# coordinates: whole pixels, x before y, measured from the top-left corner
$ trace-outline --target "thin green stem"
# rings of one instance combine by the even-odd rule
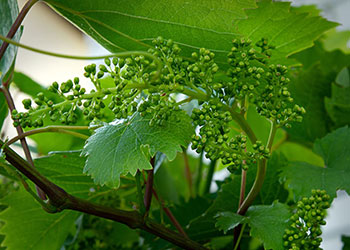
[[[242,236],[245,228],[246,224],[242,224],[244,225],[242,227],[239,235],[235,245],[234,250],[237,250],[239,247]]]
[[[11,27],[7,35],[7,39],[12,39],[16,33],[24,19],[27,14],[31,8],[35,3],[39,1],[40,0],[28,0],[21,10],[12,26]],[[5,41],[1,46],[0,51],[0,60],[1,60],[9,44],[10,43]]]
[[[138,170],[135,176],[136,183],[137,189],[137,194],[139,202],[139,207],[141,215],[144,216],[146,212],[146,208],[145,207],[142,189],[141,182],[141,177],[140,179],[141,174],[140,170],[139,172]]]
[[[238,210],[237,213],[241,215],[244,215],[249,207],[253,202],[256,197],[259,193],[262,187],[266,173],[266,168],[267,160],[264,158],[258,162],[258,165],[256,177],[252,187],[246,198]],[[275,123],[272,123],[271,126],[270,132],[267,144],[268,149],[271,151],[272,144],[276,133],[277,128]]]
[[[241,206],[244,201],[245,192],[246,186],[246,179],[247,171],[243,169],[242,168],[241,180],[240,197],[239,202],[239,206]]]
[[[281,140],[280,140],[272,146],[271,151],[272,152],[276,150],[285,143],[288,139],[288,135],[286,132]]]
[[[204,151],[202,151],[199,158],[199,162],[198,166],[197,175],[196,179],[195,188],[196,195],[199,195],[200,185],[202,179],[203,165],[203,157]]]
[[[180,106],[181,105],[189,102],[194,98],[191,97],[190,97],[183,99],[183,100],[176,103],[176,105]]]
[[[232,116],[233,120],[235,120],[248,137],[252,143],[255,143],[257,140],[257,138],[254,132],[250,126],[244,118],[244,115],[243,115],[232,110],[232,108],[227,107]]]
[[[71,135],[85,140],[89,138],[89,136],[69,130],[69,129],[74,130],[86,130],[90,128],[87,126],[55,126],[51,125],[53,126],[49,126],[28,131],[20,135],[16,136],[9,140],[9,141],[5,144],[10,145],[19,140],[28,136],[29,136],[40,133],[52,132],[63,133]]]
[[[190,197],[194,197],[192,181],[192,176],[189,163],[188,156],[186,150],[187,149],[183,147],[183,157],[185,170],[185,174],[188,185],[188,186]]]
[[[97,56],[78,56],[63,54],[47,51],[31,47],[20,43],[1,35],[0,34],[0,39],[9,44],[13,44],[14,45],[22,48],[28,50],[38,53],[56,57],[68,59],[83,60],[89,60],[102,59],[112,57],[126,57],[136,55],[142,55],[151,59],[158,65],[157,71],[159,76],[162,65],[161,61],[155,56],[153,54],[143,51],[132,51],[120,52],[107,55]]]
[[[209,168],[207,176],[204,190],[204,194],[208,194],[210,192],[210,188],[212,181],[215,170],[216,164],[216,160],[210,162]]]
[[[157,57],[147,52],[143,51],[131,51],[121,52],[110,54],[98,56],[79,56],[64,54],[57,53],[43,50],[31,47],[20,43],[8,38],[1,35],[0,36],[0,40],[2,40],[5,42],[22,48],[28,50],[38,53],[43,54],[50,56],[58,57],[67,59],[84,60],[89,60],[102,59],[112,57],[125,57],[135,55],[142,55],[146,57],[148,57],[152,59],[157,63],[161,63]]]

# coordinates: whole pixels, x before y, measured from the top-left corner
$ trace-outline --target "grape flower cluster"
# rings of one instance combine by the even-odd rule
[[[244,169],[262,159],[269,157],[269,149],[260,141],[253,142],[247,147],[247,138],[242,134],[234,136],[230,131],[233,123],[238,115],[244,114],[249,104],[254,105],[258,113],[270,120],[278,126],[289,127],[292,122],[302,120],[302,116],[305,112],[304,108],[294,104],[288,88],[287,66],[270,64],[269,60],[274,48],[266,39],[262,39],[255,44],[245,39],[235,39],[231,49],[227,56],[227,65],[224,76],[216,77],[221,68],[215,61],[215,54],[208,49],[202,48],[197,52],[193,52],[190,57],[182,57],[181,48],[173,41],[159,37],[153,41],[153,47],[145,54],[131,54],[124,58],[113,57],[104,59],[104,64],[99,65],[91,64],[86,66],[84,76],[92,81],[95,88],[89,92],[79,84],[79,77],[59,84],[55,81],[48,89],[57,97],[55,100],[39,92],[34,100],[26,99],[22,101],[27,112],[13,111],[12,116],[15,126],[20,125],[24,127],[39,127],[44,125],[45,117],[49,117],[53,121],[58,121],[64,124],[73,124],[77,122],[79,113],[84,115],[88,121],[107,121],[106,110],[111,110],[116,119],[128,119],[136,113],[149,117],[149,126],[161,126],[171,117],[176,117],[179,112],[184,112],[181,105],[192,100],[198,100],[197,108],[193,109],[191,117],[194,125],[198,127],[198,133],[193,136],[192,148],[198,152],[205,152],[207,157],[213,160],[221,159],[223,164],[228,164],[231,170],[242,168]],[[103,80],[107,77],[112,80],[115,86],[107,88],[103,85]],[[178,101],[178,93],[187,96],[184,100]]]
[[[322,232],[320,226],[326,224],[326,221],[324,219],[326,215],[326,211],[330,206],[330,197],[325,190],[312,190],[312,195],[308,198],[304,197],[297,203],[297,207],[295,212],[290,219],[290,223],[289,227],[285,231],[285,233],[283,237],[284,241],[284,248],[288,250],[293,250],[322,249],[318,246],[320,246],[322,240],[321,236]]]

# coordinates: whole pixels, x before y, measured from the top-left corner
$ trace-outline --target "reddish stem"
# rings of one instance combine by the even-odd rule
[[[12,112],[12,111],[16,109],[15,106],[13,99],[7,87],[3,86],[1,89],[4,95],[10,111],[11,114]],[[32,167],[34,168],[34,163],[27,143],[25,138],[21,138],[20,141],[25,155],[27,160]],[[44,192],[38,187],[36,186],[37,193],[38,195],[42,200],[46,200],[46,196]],[[22,128],[19,124],[17,127],[16,125],[17,134],[20,136],[24,133]],[[8,87],[8,83],[7,81],[7,85]],[[11,78],[10,76],[9,81]]]
[[[241,206],[244,201],[245,196],[246,184],[246,174],[247,174],[245,170],[242,170],[241,183],[240,198],[239,203],[239,207]]]
[[[165,207],[164,204],[163,200],[160,199],[157,194],[155,189],[152,189],[154,197],[158,200],[161,205],[161,206],[165,213],[168,217],[172,223],[179,232],[180,233],[186,238],[189,239],[188,235],[186,233],[169,208]]]
[[[18,15],[15,21],[11,27],[7,35],[7,38],[12,39],[16,33],[20,26],[24,18],[27,14],[30,9],[38,0],[28,0]],[[3,42],[0,49],[0,61],[3,56],[9,44],[7,42]]]
[[[193,190],[192,180],[192,176],[189,163],[189,162],[185,147],[184,149],[183,147],[183,155],[185,170],[185,175],[188,183],[189,193],[191,197],[194,197]]]
[[[144,197],[144,201],[146,213],[145,213],[147,216],[151,205],[152,195],[153,186],[154,174],[154,169],[155,157],[152,157],[150,161],[151,165],[152,165],[152,169],[146,171],[148,176],[146,184],[145,194]]]

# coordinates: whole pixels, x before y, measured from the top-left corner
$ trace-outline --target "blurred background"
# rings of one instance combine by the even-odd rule
[[[107,51],[63,18],[58,15],[43,3],[38,2],[30,11],[24,22],[24,31],[21,39],[21,43],[37,48],[54,52],[66,54],[91,56],[108,54]],[[17,57],[16,70],[25,74],[44,86],[48,86],[54,81],[63,82],[76,76],[80,77],[84,86],[90,85],[88,81],[84,82],[83,71],[83,67],[92,61],[62,59],[44,55],[21,49],[19,49]],[[350,212],[347,210],[350,206],[350,198],[346,193],[341,191],[329,210],[327,220],[327,224],[323,229],[323,242],[321,247],[326,250],[338,250],[342,249],[341,235],[350,235]],[[340,23],[339,30],[350,30],[350,0],[296,0],[292,1],[293,5],[314,4],[318,6],[322,11],[322,15],[328,19]],[[4,124],[6,129],[5,134],[10,138],[17,135],[9,120]],[[22,108],[21,101],[25,96],[15,91],[14,94],[19,111]],[[25,3],[25,0],[17,0],[20,10]],[[217,180],[224,176],[219,173],[216,177]]]

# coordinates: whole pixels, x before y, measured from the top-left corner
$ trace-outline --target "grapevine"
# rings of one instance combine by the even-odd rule
[[[20,28],[24,18],[37,0],[28,0],[19,13],[16,1],[4,1],[0,6],[5,18],[0,19],[2,30],[0,36],[0,117],[0,128],[7,114],[17,131],[17,135],[9,139],[4,129],[0,143],[0,215],[1,249],[113,249],[168,249],[176,247],[183,249],[270,249],[275,250],[322,249],[321,236],[329,208],[339,189],[349,192],[349,164],[350,132],[348,115],[349,57],[345,49],[333,51],[341,41],[339,32],[323,34],[337,25],[319,16],[314,7],[298,8],[284,1],[224,1],[220,3],[188,1],[123,1],[107,3],[91,1],[41,0],[112,53],[104,56],[85,56],[61,54],[22,44]],[[52,82],[46,89],[21,71],[15,61],[18,47],[43,54],[68,59],[93,60],[82,69],[82,76]],[[13,94],[14,87],[28,96],[17,104]],[[26,160],[13,150],[20,142]]]

